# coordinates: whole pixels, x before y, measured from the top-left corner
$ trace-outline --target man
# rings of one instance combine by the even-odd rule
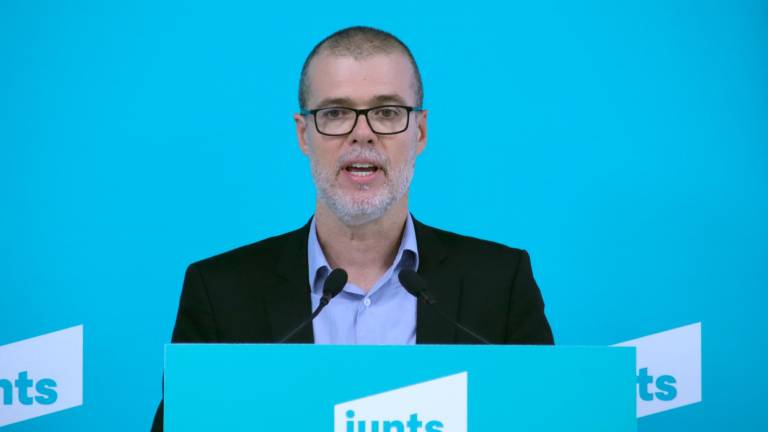
[[[481,340],[459,329],[406,291],[397,279],[401,269],[417,270],[444,313],[494,344],[553,344],[553,337],[544,312],[544,303],[532,275],[529,257],[525,251],[432,228],[417,221],[408,211],[408,193],[416,161],[427,141],[427,112],[421,108],[423,96],[421,77],[410,50],[391,34],[367,27],[353,27],[339,31],[317,44],[306,60],[301,74],[299,98],[301,112],[294,115],[300,149],[308,158],[317,192],[315,215],[304,227],[190,265],[186,273],[172,342],[237,342],[260,343],[280,341],[318,306],[330,270],[342,267],[348,275],[348,282],[311,325],[294,334],[287,342],[349,344],[477,343]],[[152,430],[162,430],[162,402]]]

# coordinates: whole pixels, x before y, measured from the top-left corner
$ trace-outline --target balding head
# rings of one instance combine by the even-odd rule
[[[413,89],[417,106],[421,106],[423,102],[423,88],[420,73],[414,58],[407,46],[392,34],[370,27],[357,26],[343,29],[329,36],[316,45],[310,53],[304,63],[301,74],[299,89],[299,104],[301,109],[307,109],[311,84],[311,78],[309,74],[310,65],[313,59],[320,54],[341,57],[350,57],[356,60],[364,60],[373,56],[399,53],[405,55],[413,68]]]

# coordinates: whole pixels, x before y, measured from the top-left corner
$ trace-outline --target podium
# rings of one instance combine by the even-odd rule
[[[630,347],[467,345],[359,346],[286,344],[168,344],[165,348],[165,432],[212,431],[413,432],[574,431],[636,431],[636,392],[635,349]]]

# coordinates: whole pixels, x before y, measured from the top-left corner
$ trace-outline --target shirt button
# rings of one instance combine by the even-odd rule
[[[367,307],[370,306],[371,302],[370,298],[366,298],[363,300],[363,304]]]

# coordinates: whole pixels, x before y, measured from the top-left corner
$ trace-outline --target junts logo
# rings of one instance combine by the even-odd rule
[[[334,432],[441,432],[445,431],[467,432],[467,371],[457,374],[397,389],[336,405],[334,409]]]
[[[702,401],[701,354],[701,322],[620,343],[614,346],[635,346],[637,355],[637,416],[641,417],[677,408]]]
[[[0,347],[0,426],[3,426],[82,405],[83,347],[83,325],[59,331],[5,345]]]
[[[0,378],[0,389],[3,395],[2,400],[2,405],[14,405],[14,386],[17,391],[17,398],[19,404],[26,405],[31,405],[36,402],[40,404],[47,405],[55,403],[58,397],[58,393],[55,389],[57,385],[56,381],[50,378],[46,378],[35,381],[29,378],[28,371],[18,372],[18,377],[14,380]],[[30,391],[34,391],[39,395],[33,397],[30,395]]]

